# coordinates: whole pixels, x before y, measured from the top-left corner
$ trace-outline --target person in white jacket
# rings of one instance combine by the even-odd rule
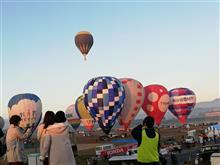
[[[44,139],[46,134],[46,130],[48,127],[49,126],[54,124],[54,119],[55,113],[52,111],[47,111],[45,114],[43,121],[38,127],[37,132],[37,139],[39,140],[40,144],[40,152],[42,152],[43,145],[44,143]],[[46,156],[43,162],[43,165],[48,165],[48,156]]]
[[[58,111],[56,114],[54,119],[55,123],[47,128],[43,146],[41,153],[40,159],[42,160],[46,159],[45,158],[47,154],[49,158],[49,165],[76,165],[74,155],[72,150],[71,143],[69,137],[69,125],[67,121],[66,123],[66,118],[64,112],[62,111]]]
[[[7,153],[7,160],[9,165],[23,165],[24,163],[25,156],[24,153],[24,139],[25,139],[30,135],[31,131],[30,127],[23,131],[19,126],[21,119],[21,117],[17,115],[13,115],[9,120],[10,124],[9,128],[7,131],[6,137]]]

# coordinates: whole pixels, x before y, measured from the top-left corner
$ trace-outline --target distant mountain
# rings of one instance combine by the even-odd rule
[[[214,100],[209,102],[208,101],[204,102],[200,102],[196,104],[195,108],[212,108],[214,107],[218,108],[219,107],[220,109],[220,98],[218,98]]]
[[[203,117],[207,117],[207,115],[213,113],[214,115],[214,112],[220,112],[220,99],[216,99],[210,102],[201,102],[196,105],[194,109],[189,116],[189,118]],[[220,116],[219,117],[220,119]]]
[[[200,102],[196,103],[196,105],[192,112],[191,113],[188,118],[191,118],[204,117],[204,114],[208,112],[213,112],[220,111],[220,98],[216,98],[216,99],[212,101]],[[174,117],[172,113],[168,110],[166,113],[164,118],[167,120],[173,119]],[[142,109],[141,109],[139,113],[138,114],[135,119],[141,119],[145,118],[142,116],[146,116]]]

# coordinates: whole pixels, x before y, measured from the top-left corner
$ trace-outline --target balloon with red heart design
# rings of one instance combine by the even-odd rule
[[[125,100],[124,105],[118,119],[120,125],[124,126],[124,130],[127,130],[129,126],[139,111],[143,103],[144,99],[144,88],[142,84],[138,81],[134,79],[130,78],[121,78],[120,80],[122,83],[125,89],[125,93],[126,97]]]
[[[169,104],[169,95],[167,90],[164,86],[156,84],[152,85],[149,85],[145,87],[144,86],[145,91],[145,95],[144,104],[143,102],[142,108],[147,115],[153,117],[155,121],[155,123],[159,126],[164,116],[167,111]]]

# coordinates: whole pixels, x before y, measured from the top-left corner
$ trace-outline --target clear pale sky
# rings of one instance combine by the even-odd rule
[[[68,1],[37,1],[3,0],[1,3],[1,104],[0,115],[4,117],[8,117],[7,108],[8,102],[12,96],[22,93],[33,93],[37,95],[41,98],[43,105],[43,112],[50,110],[56,111],[60,110],[64,110],[71,104],[75,103],[76,98],[82,94],[83,87],[89,79],[98,76],[113,76],[119,78],[129,77],[139,80],[145,86],[152,84],[160,84],[164,86],[169,90],[178,87],[186,87],[192,90],[196,93],[198,102],[203,101],[211,101],[219,96],[219,1],[150,1],[126,1],[115,2],[113,1],[74,2]],[[75,33],[84,30],[91,32],[94,38],[94,44],[89,53],[87,61],[83,61],[83,57],[75,45],[74,40]]]

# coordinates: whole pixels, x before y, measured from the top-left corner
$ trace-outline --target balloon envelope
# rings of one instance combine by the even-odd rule
[[[75,106],[73,103],[72,105],[68,106],[65,113],[66,115],[67,120],[74,130],[78,130],[77,129],[80,125],[81,121],[77,114],[76,115]]]
[[[3,128],[5,123],[3,117],[0,116],[0,128],[2,129]]]
[[[94,126],[94,120],[87,109],[86,108],[84,104],[83,96],[81,96],[77,98],[75,105],[75,109],[78,116],[80,118],[83,125],[88,131],[92,131],[92,130]]]
[[[159,126],[168,108],[169,104],[169,97],[167,89],[164,86],[155,84],[156,85],[151,85],[144,87],[145,91],[145,97],[144,102],[142,106],[142,108],[146,114],[153,117],[155,121],[155,123]]]
[[[120,80],[124,86],[126,98],[125,97],[124,105],[121,112],[119,116],[119,124],[124,126],[124,128],[126,131],[128,127],[135,117],[139,111],[143,103],[145,94],[143,85],[138,81],[134,79],[128,78],[121,78]]]
[[[8,108],[9,118],[14,115],[19,115],[21,118],[20,126],[23,128],[31,127],[31,131],[33,132],[39,123],[41,119],[42,113],[42,104],[40,98],[34,94],[26,93],[24,94],[20,94],[13,96],[10,100],[8,104]]]
[[[81,121],[83,125],[88,131],[92,131],[94,126],[94,119],[93,118],[91,119],[81,119]]]
[[[122,109],[125,97],[125,91],[123,86],[121,82],[117,79],[113,77],[99,77],[89,80],[89,81],[85,86],[83,91],[84,97],[84,102],[88,110],[93,117],[98,123],[100,127],[107,134],[108,134],[113,126]]]
[[[85,59],[86,59],[86,56],[91,48],[93,44],[93,37],[91,33],[86,31],[81,31],[77,33],[75,37],[75,43],[77,47],[81,52]]]
[[[190,114],[194,107],[196,103],[196,97],[195,93],[191,90],[187,88],[176,88],[169,91],[170,101],[169,109],[172,114],[177,117],[179,121],[181,124],[185,124],[188,116]]]

